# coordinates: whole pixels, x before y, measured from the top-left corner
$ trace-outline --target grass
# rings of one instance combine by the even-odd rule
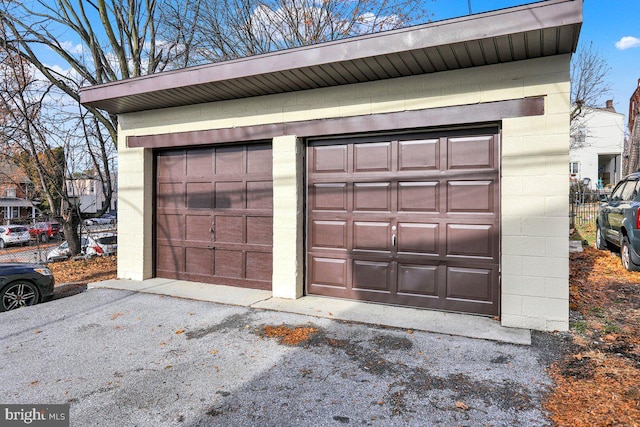
[[[571,240],[577,240],[585,242],[586,241],[588,245],[592,246],[595,245],[595,241],[596,229],[595,222],[587,222],[589,223],[576,224],[575,228],[573,232],[570,236]]]

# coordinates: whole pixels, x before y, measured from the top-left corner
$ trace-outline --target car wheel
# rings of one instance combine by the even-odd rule
[[[596,226],[596,245],[597,249],[602,250],[608,249],[608,245],[599,226]]]
[[[621,261],[624,268],[628,271],[637,271],[638,267],[632,262],[630,252],[630,244],[628,238],[624,236],[620,251]]]
[[[4,249],[6,246],[6,244],[4,240],[2,239],[0,239],[0,249]]]
[[[6,286],[0,293],[0,310],[2,312],[26,306],[30,306],[36,304],[39,299],[39,294],[35,285],[31,282],[19,280],[20,281],[13,282]]]
[[[48,235],[45,233],[44,233],[40,235],[40,241],[43,243],[47,243],[49,239]]]

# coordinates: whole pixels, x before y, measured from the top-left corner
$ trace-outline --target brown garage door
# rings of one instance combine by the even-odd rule
[[[181,149],[158,152],[156,159],[156,177],[155,268],[156,276],[160,277],[263,289],[271,289],[272,269],[272,156],[270,144],[248,144],[197,149]]]
[[[497,129],[482,131],[378,137],[309,142],[308,149],[307,291],[312,294],[489,315],[498,315],[499,287],[499,147]]]

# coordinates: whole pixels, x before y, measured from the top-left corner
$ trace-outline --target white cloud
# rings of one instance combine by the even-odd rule
[[[627,49],[636,47],[640,47],[640,38],[635,37],[631,36],[625,36],[615,43],[616,48],[620,50],[625,50]]]
[[[75,45],[70,41],[63,41],[59,43],[63,49],[70,53],[76,54],[80,54],[83,53],[83,48],[82,44],[75,44]]]

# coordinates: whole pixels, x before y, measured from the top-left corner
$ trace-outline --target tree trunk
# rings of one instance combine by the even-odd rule
[[[78,233],[80,223],[80,219],[78,215],[74,212],[72,212],[67,220],[63,222],[63,228],[66,240],[67,240],[72,257],[82,252],[80,237]]]

